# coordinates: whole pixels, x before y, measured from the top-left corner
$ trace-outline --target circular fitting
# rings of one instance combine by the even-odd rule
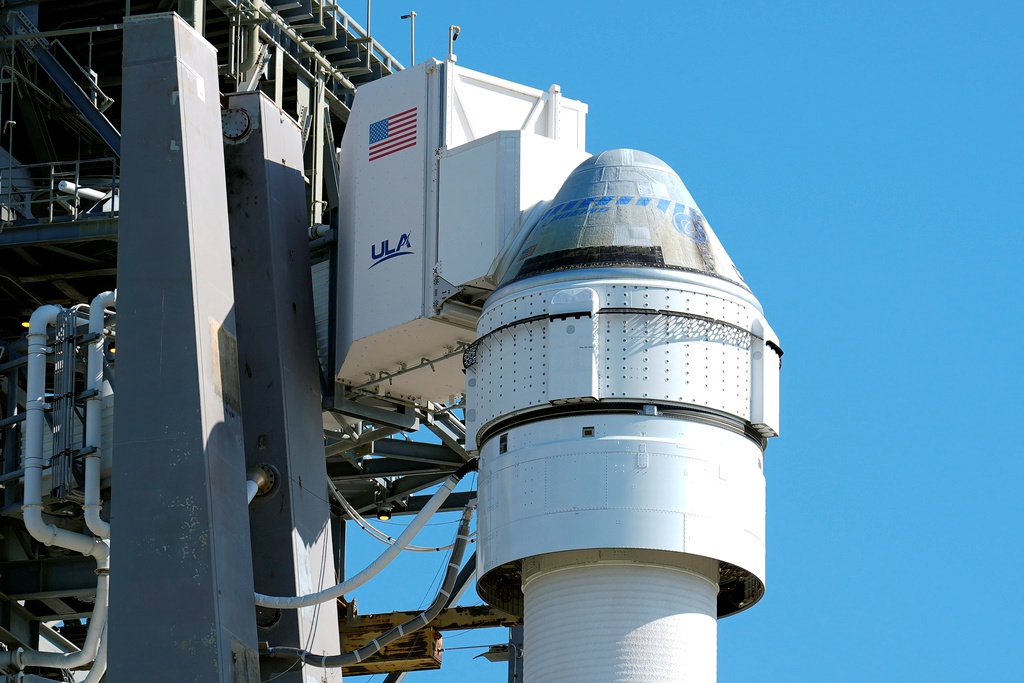
[[[262,496],[271,492],[275,487],[277,480],[277,473],[275,468],[269,464],[261,463],[251,468],[248,474],[248,478],[256,483],[258,488],[257,495]]]
[[[265,629],[275,626],[281,619],[281,609],[256,606],[256,622],[258,627]]]
[[[240,141],[251,131],[251,121],[249,116],[245,110],[238,108],[230,108],[222,111],[222,126],[223,134],[229,141]]]

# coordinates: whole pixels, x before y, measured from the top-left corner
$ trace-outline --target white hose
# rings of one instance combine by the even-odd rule
[[[390,545],[395,543],[396,539],[376,528],[354,508],[340,492],[332,481],[328,480],[329,487],[332,494],[337,501],[359,527],[365,531],[372,537],[381,542]],[[413,552],[436,552],[448,550],[454,547],[454,542],[445,546],[431,547],[419,546],[411,544],[406,546],[405,550]],[[471,539],[476,536],[476,531],[469,535]]]
[[[116,292],[110,291],[99,294],[93,299],[90,307],[89,326],[89,334],[97,337],[89,344],[87,358],[87,389],[93,392],[86,404],[85,446],[92,449],[85,457],[85,500],[83,506],[86,526],[99,538],[110,539],[110,524],[101,518],[100,513],[102,506],[100,495],[101,482],[102,414],[102,394],[104,374],[105,324],[105,309],[116,302]]]
[[[475,457],[447,479],[416,516],[395,542],[362,571],[346,581],[316,593],[295,597],[274,597],[257,593],[255,597],[257,606],[281,609],[296,609],[315,605],[335,599],[361,586],[378,574],[406,547],[432,516],[439,509],[463,476],[478,465]]]

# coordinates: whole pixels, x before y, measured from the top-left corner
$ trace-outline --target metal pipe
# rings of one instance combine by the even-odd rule
[[[266,653],[268,656],[289,659],[297,659],[307,664],[322,668],[337,668],[357,664],[378,652],[392,642],[419,630],[430,623],[445,606],[453,590],[459,573],[461,560],[468,542],[468,530],[475,502],[466,507],[463,513],[457,535],[456,542],[449,560],[442,585],[431,605],[417,616],[373,639],[369,644],[352,652],[335,655],[317,655],[297,648],[283,647],[269,647]]]
[[[23,516],[26,528],[34,538],[45,545],[66,548],[94,558],[97,564],[97,583],[95,604],[85,642],[79,652],[65,654],[30,651],[22,649],[0,652],[0,668],[14,667],[19,670],[29,666],[67,669],[79,667],[94,661],[99,649],[100,635],[106,623],[109,582],[109,547],[105,541],[69,531],[44,522],[42,516],[42,469],[44,465],[42,432],[44,425],[47,327],[54,323],[62,309],[54,304],[39,307],[31,316],[28,335],[28,365],[27,370],[25,451],[23,465],[25,470]]]
[[[60,181],[57,186],[58,191],[68,194],[78,196],[93,201],[99,201],[104,199],[108,196],[100,191],[90,188],[82,187],[71,181]]]
[[[106,672],[107,666],[107,647],[108,643],[107,630],[107,624],[104,625],[99,647],[95,660],[87,676],[82,683],[99,683],[103,678]]]
[[[417,14],[414,10],[409,12],[411,13],[401,16],[401,19],[411,19],[410,51],[410,66],[415,66],[415,23]]]
[[[104,356],[105,340],[106,307],[116,303],[116,291],[107,291],[96,296],[90,304],[89,333],[95,336],[94,340],[89,344],[87,356],[87,387],[92,393],[86,404],[86,418],[85,441],[87,453],[85,457],[85,500],[83,506],[86,524],[90,531],[102,539],[110,539],[110,524],[101,519],[100,513],[102,506],[100,493],[101,483],[102,415],[103,411],[102,396],[105,360]]]
[[[448,61],[456,62],[456,57],[453,52],[453,47],[454,43],[459,37],[461,29],[458,25],[450,25],[449,30],[449,42]]]
[[[239,66],[239,75],[242,76],[254,67],[258,59],[259,51],[259,33],[260,27],[258,23],[253,22],[249,27],[245,58]]]
[[[390,563],[412,540],[444,502],[461,479],[471,471],[476,471],[478,460],[474,458],[462,466],[446,480],[393,544],[388,547],[381,555],[363,570],[348,580],[319,592],[303,596],[293,597],[274,597],[257,593],[255,597],[258,606],[280,609],[296,609],[315,605],[335,599],[361,586],[374,577]]]

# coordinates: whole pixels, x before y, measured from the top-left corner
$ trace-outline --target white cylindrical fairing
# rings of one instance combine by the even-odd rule
[[[525,603],[525,680],[534,683],[684,683],[709,683],[716,680],[717,654],[716,584],[697,571],[637,562],[582,562],[575,564],[545,562],[541,557],[532,572],[526,567],[523,588]]]

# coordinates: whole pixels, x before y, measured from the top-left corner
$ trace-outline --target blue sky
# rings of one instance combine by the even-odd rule
[[[589,103],[588,151],[631,146],[660,156],[678,171],[762,304],[786,351],[782,377],[783,435],[768,447],[768,592],[759,605],[719,624],[719,681],[1010,681],[1024,672],[1021,588],[1024,452],[1020,444],[1023,324],[1020,285],[1024,127],[1023,4],[987,2],[521,2],[374,2],[373,32],[399,60],[408,61],[408,25],[398,15],[417,10],[417,58],[445,55],[448,23],[463,27],[456,49],[461,65],[541,88],[559,82],[565,95]],[[356,595],[363,613],[425,605],[441,557],[408,558]],[[410,675],[406,681],[506,681],[504,667],[470,658],[481,650],[450,650],[442,671]],[[501,641],[504,631],[449,636],[451,648]],[[428,538],[454,534],[454,518],[440,519]],[[349,560],[356,569],[367,557],[356,543]],[[361,22],[364,7],[345,5]]]

